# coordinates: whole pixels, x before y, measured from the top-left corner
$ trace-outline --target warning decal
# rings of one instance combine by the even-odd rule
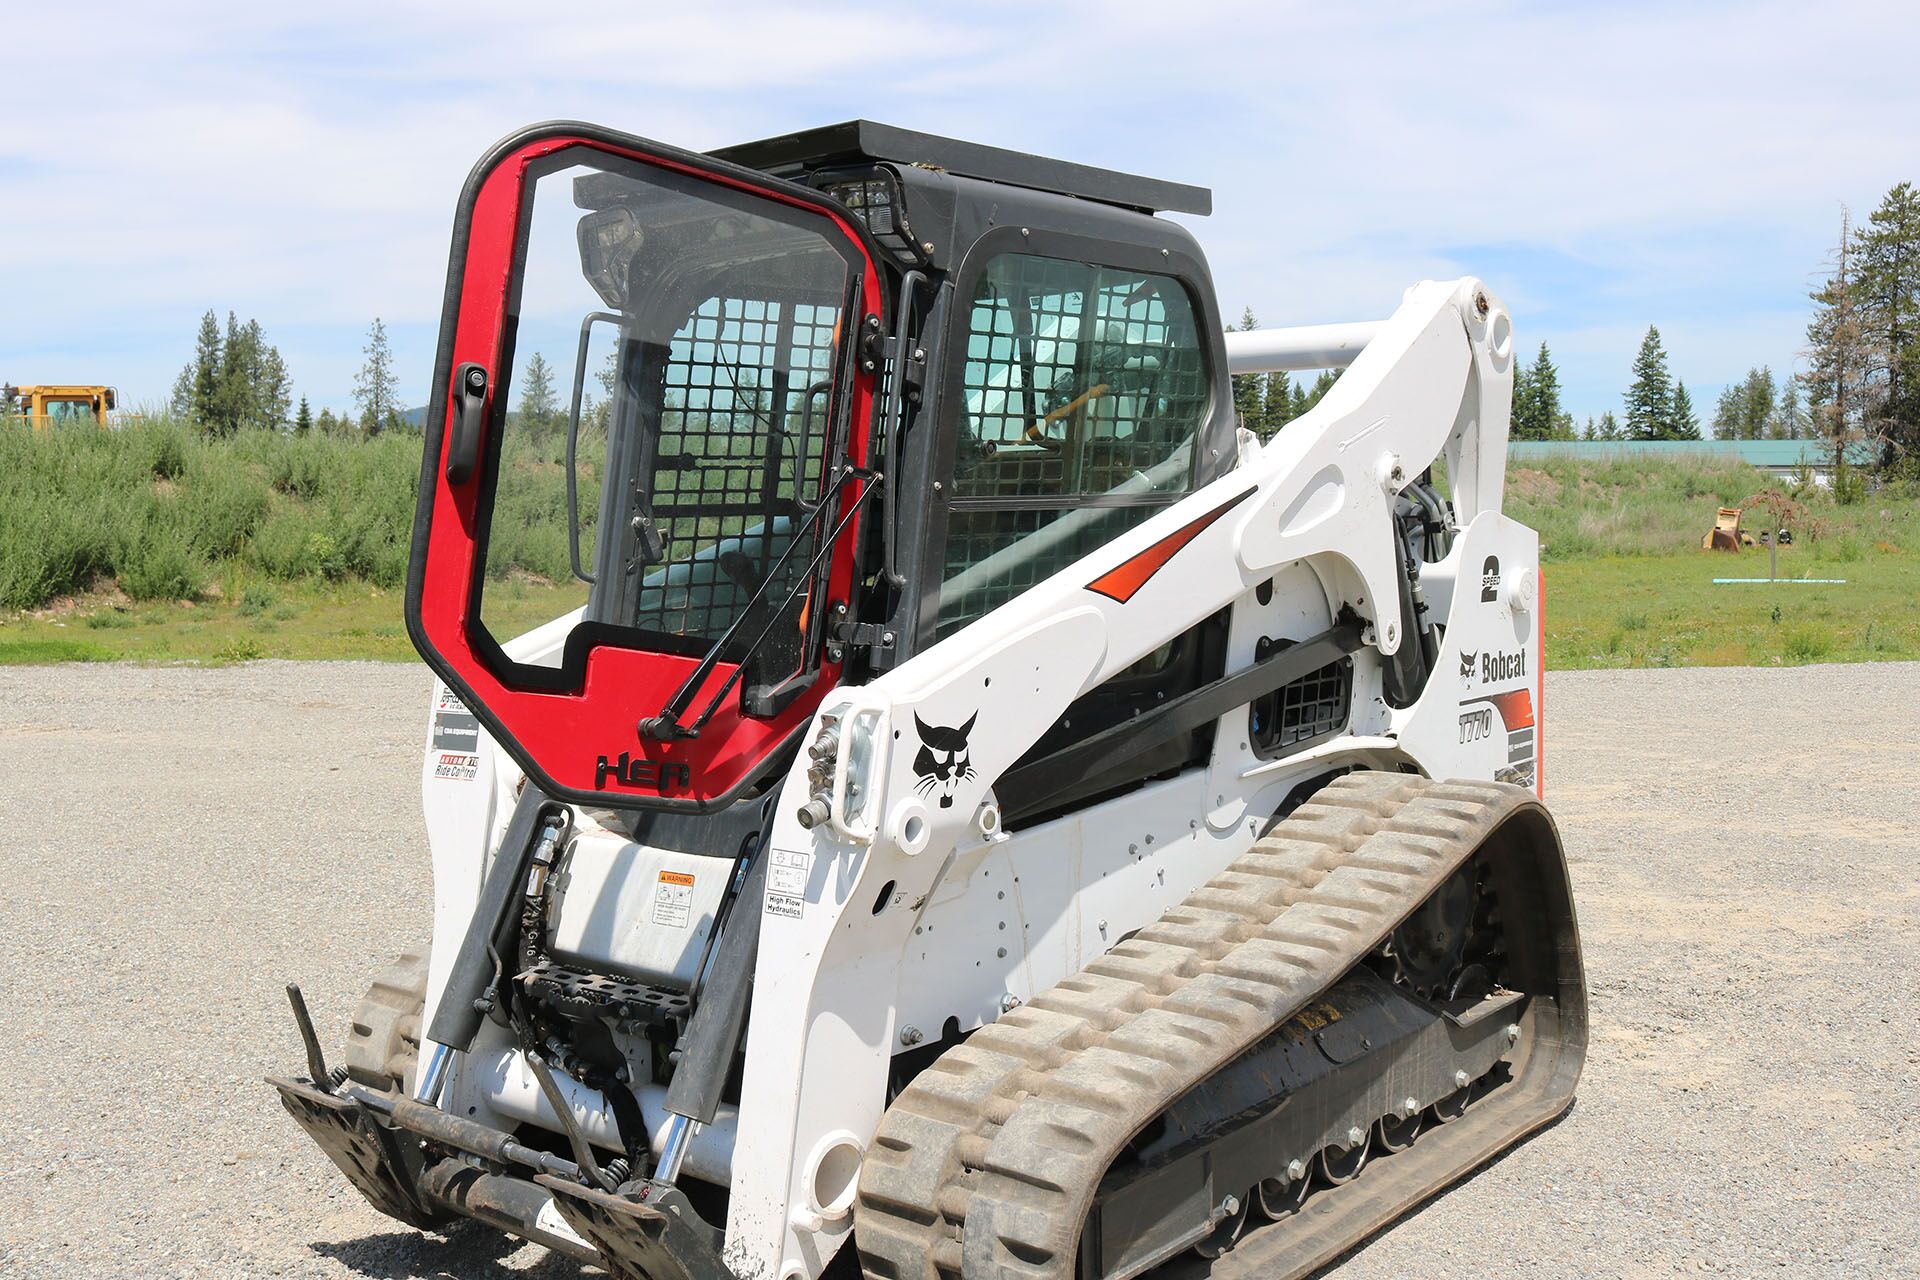
[[[436,779],[445,779],[463,781],[471,781],[477,776],[479,756],[471,754],[443,752],[436,757],[433,774]]]
[[[659,872],[652,916],[653,924],[684,929],[690,924],[695,877],[687,873],[663,870]]]

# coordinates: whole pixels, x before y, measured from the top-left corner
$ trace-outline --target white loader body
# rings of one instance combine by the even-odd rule
[[[731,1189],[724,1258],[740,1277],[818,1276],[849,1234],[857,1175],[889,1099],[888,1072],[895,1055],[987,1024],[1078,971],[1241,857],[1301,783],[1347,767],[1540,784],[1543,649],[1537,535],[1500,513],[1512,379],[1511,318],[1477,280],[1417,284],[1384,323],[1228,335],[1232,371],[1351,365],[1315,408],[1263,445],[1243,430],[1236,468],[875,680],[829,696],[800,755],[773,804],[768,881],[760,937],[740,1099],[687,1144],[685,1173]],[[1001,823],[994,782],[1082,695],[1219,610],[1231,610],[1226,673],[1250,667],[1262,640],[1311,638],[1348,613],[1365,623],[1345,729],[1305,751],[1270,760],[1253,746],[1244,705],[1218,719],[1209,764],[1011,833]],[[579,964],[670,986],[698,978],[732,863],[645,847],[581,811],[554,874],[563,878],[548,924]],[[436,887],[425,1023],[429,1022],[523,775],[445,687],[436,683],[422,780]],[[1444,465],[1459,530],[1448,555],[1420,573],[1429,618],[1444,629],[1437,666],[1414,704],[1395,709],[1383,694],[1383,663],[1404,644],[1392,507],[1401,489],[1432,466]],[[559,1128],[526,1063],[504,1030],[489,1023],[468,1053],[454,1055],[440,1106],[489,1125]],[[642,1040],[629,1059],[657,1155],[671,1126]],[[612,1146],[615,1127],[598,1093],[560,1077],[581,1128]],[[511,656],[534,663],[565,640],[571,617],[514,641]],[[929,774],[920,755],[928,726],[960,732]],[[801,812],[820,794],[827,820],[804,825]]]

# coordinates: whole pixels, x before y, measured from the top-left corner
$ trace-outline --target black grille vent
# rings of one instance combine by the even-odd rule
[[[1352,659],[1345,656],[1254,701],[1250,713],[1250,731],[1256,753],[1270,757],[1288,753],[1346,730],[1352,694]],[[1273,641],[1263,638],[1256,647],[1256,661],[1292,644],[1287,640]]]

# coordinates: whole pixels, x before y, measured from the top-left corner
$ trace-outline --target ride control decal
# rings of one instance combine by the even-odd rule
[[[463,781],[471,781],[477,776],[479,757],[474,754],[440,752],[435,759],[433,775],[436,779]]]
[[[456,694],[442,685],[436,696],[430,731],[429,753],[432,764],[432,777],[437,780],[473,781],[478,775],[480,730],[478,720]]]
[[[1087,589],[1125,605],[1179,551],[1224,514],[1251,496],[1256,490],[1248,489],[1154,544],[1088,584]]]
[[[978,717],[977,711],[958,727],[930,726],[916,714],[913,720],[923,743],[912,764],[917,778],[913,788],[923,796],[939,795],[938,803],[941,808],[952,808],[954,792],[959,782],[976,776],[971,764],[968,737]]]

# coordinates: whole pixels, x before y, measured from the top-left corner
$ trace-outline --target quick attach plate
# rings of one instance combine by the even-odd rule
[[[322,1091],[304,1080],[268,1076],[267,1082],[276,1088],[287,1111],[375,1208],[391,1217],[423,1230],[436,1229],[453,1220],[453,1215],[428,1207],[415,1191],[423,1158],[418,1141],[380,1122],[355,1100]]]
[[[718,1233],[701,1223],[681,1192],[669,1184],[647,1180],[626,1184],[619,1194],[610,1194],[549,1175],[541,1175],[535,1180],[553,1194],[553,1204],[572,1229],[596,1248],[612,1280],[737,1280],[720,1259]]]

